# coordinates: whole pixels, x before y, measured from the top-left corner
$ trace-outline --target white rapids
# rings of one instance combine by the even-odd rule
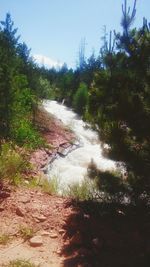
[[[53,161],[50,166],[48,171],[48,175],[50,178],[55,176],[59,178],[60,186],[64,188],[72,183],[81,183],[86,176],[87,172],[87,168],[92,159],[100,170],[116,170],[116,163],[113,161],[103,157],[102,154],[102,148],[98,136],[96,132],[86,127],[86,123],[78,117],[76,113],[69,109],[65,106],[54,101],[50,101],[46,100],[43,104],[44,107],[47,111],[55,116],[63,122],[65,126],[69,127],[74,132],[81,144],[81,146],[75,150],[71,152],[65,157],[59,157]]]

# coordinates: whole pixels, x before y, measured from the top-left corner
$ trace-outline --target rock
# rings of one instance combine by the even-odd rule
[[[30,202],[30,199],[28,198],[21,198],[20,201],[21,202],[25,204]]]
[[[50,233],[50,237],[53,238],[57,238],[58,236],[58,234],[56,233]]]
[[[61,254],[61,250],[59,249],[57,249],[56,252],[56,254],[60,255]]]
[[[59,155],[63,157],[67,156],[72,150],[73,150],[71,144],[68,148],[64,149],[63,147],[59,147],[58,152]]]
[[[45,147],[45,151],[48,155],[52,155],[52,151],[50,149],[46,148]]]
[[[64,234],[65,232],[65,230],[64,229],[60,229],[59,232],[60,234]]]
[[[25,213],[26,212],[19,207],[17,207],[16,212],[17,215],[23,217],[24,217]]]
[[[44,248],[40,248],[39,251],[40,252],[45,252],[45,249]]]
[[[40,216],[35,216],[36,219],[40,222],[44,222],[47,218],[43,215],[38,215]]]
[[[36,195],[41,196],[43,196],[43,193],[39,192],[37,192]]]
[[[68,143],[62,143],[61,146],[62,147],[66,149],[66,148],[70,147],[70,143],[66,142]]]
[[[35,236],[33,237],[29,240],[30,246],[35,247],[37,247],[43,245],[43,241],[41,236]]]
[[[46,231],[42,231],[41,233],[40,231],[41,236],[49,236],[50,234],[50,232]]]
[[[59,147],[58,152],[58,154],[62,155],[63,156],[64,156],[65,150],[63,147]]]

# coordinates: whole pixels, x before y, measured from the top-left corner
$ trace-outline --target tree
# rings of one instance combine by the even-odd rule
[[[135,0],[133,10],[130,16],[130,10],[127,6],[126,0],[123,9],[123,17],[122,22],[123,30],[123,34],[116,34],[116,47],[115,51],[109,51],[104,55],[103,60],[105,67],[104,69],[96,73],[93,85],[90,90],[89,106],[89,110],[93,115],[95,119],[95,123],[99,125],[101,141],[110,144],[111,147],[108,153],[111,158],[124,163],[126,170],[126,177],[123,181],[122,176],[117,175],[115,181],[122,185],[117,187],[113,194],[120,194],[122,189],[123,195],[127,194],[132,201],[136,204],[143,202],[148,203],[149,198],[150,184],[149,174],[150,172],[150,148],[149,144],[150,128],[150,45],[150,28],[148,24],[145,20],[143,26],[138,30],[130,28],[135,17],[136,3]],[[105,186],[106,191],[110,194],[111,176],[103,172],[99,173],[100,184]],[[108,55],[111,60],[112,61],[108,61]],[[110,182],[109,186],[106,185]]]
[[[1,111],[0,118],[0,130],[2,135],[7,136],[9,135],[10,127],[11,114],[12,94],[12,85],[11,87],[13,77],[16,73],[16,68],[18,63],[16,57],[16,48],[18,40],[19,37],[16,37],[17,29],[14,29],[13,26],[14,24],[11,19],[10,14],[5,15],[7,16],[5,21],[1,21],[2,28],[0,36],[0,68],[1,72],[0,87],[0,107]]]
[[[38,80],[39,82],[38,88],[37,89],[37,93],[39,96],[39,98],[44,99],[53,99],[55,96],[55,91],[53,87],[52,87],[50,83],[46,78],[42,78],[42,76],[40,76]]]
[[[80,83],[80,85],[76,92],[74,96],[73,104],[76,112],[81,115],[83,115],[83,114],[88,103],[88,92],[87,87],[85,83]]]
[[[36,90],[39,76],[36,70],[36,67],[32,60],[30,56],[30,51],[27,47],[25,43],[18,43],[19,37],[16,36],[17,31],[18,30],[14,28],[14,24],[9,13],[8,15],[7,13],[5,21],[1,21],[0,36],[0,139],[4,138],[8,138],[13,140],[22,145],[27,142],[33,145],[39,141],[37,134],[33,126],[33,113],[36,102],[38,94]]]

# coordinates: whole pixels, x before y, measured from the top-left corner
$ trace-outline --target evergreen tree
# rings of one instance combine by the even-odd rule
[[[87,87],[85,83],[81,83],[77,91],[74,96],[73,104],[75,109],[78,114],[83,115],[86,107],[88,103],[88,92]]]
[[[126,192],[135,203],[141,202],[142,199],[145,203],[149,199],[150,183],[149,175],[150,171],[150,148],[149,144],[150,128],[150,41],[150,29],[148,23],[144,20],[143,26],[138,30],[130,28],[135,17],[136,0],[133,9],[130,15],[130,9],[127,9],[126,0],[123,9],[123,17],[122,22],[123,30],[123,34],[116,34],[116,51],[108,51],[103,55],[104,69],[96,73],[93,85],[90,91],[89,106],[89,111],[95,118],[95,123],[99,125],[101,140],[106,143],[110,144],[109,156],[113,159],[124,162],[127,171],[125,180],[118,176],[118,184],[124,184],[122,188],[116,186],[116,191],[114,190],[113,195],[123,192],[126,188]],[[99,173],[101,186],[104,185],[105,189],[110,192],[111,179],[110,175]]]
[[[16,73],[17,64],[18,64],[16,57],[16,48],[18,40],[19,37],[15,37],[17,30],[18,29],[14,29],[13,26],[14,24],[11,19],[10,14],[6,14],[6,20],[1,22],[2,27],[0,37],[0,68],[1,72],[0,81],[0,111],[1,109],[0,116],[0,131],[2,135],[7,136],[9,135],[10,131],[11,111],[11,107],[13,99],[12,84],[12,80]]]

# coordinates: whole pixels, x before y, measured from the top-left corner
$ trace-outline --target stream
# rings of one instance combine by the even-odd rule
[[[116,163],[113,161],[103,157],[102,153],[102,149],[97,132],[91,129],[87,128],[87,123],[80,119],[77,114],[70,109],[65,106],[54,101],[50,101],[46,100],[43,104],[46,111],[47,111],[55,116],[63,122],[63,124],[74,132],[80,145],[76,149],[72,151],[65,157],[59,157],[50,164],[48,168],[48,175],[50,178],[56,176],[59,180],[60,188],[64,188],[73,183],[81,183],[86,176],[87,172],[87,168],[92,159],[100,170],[116,170]]]

